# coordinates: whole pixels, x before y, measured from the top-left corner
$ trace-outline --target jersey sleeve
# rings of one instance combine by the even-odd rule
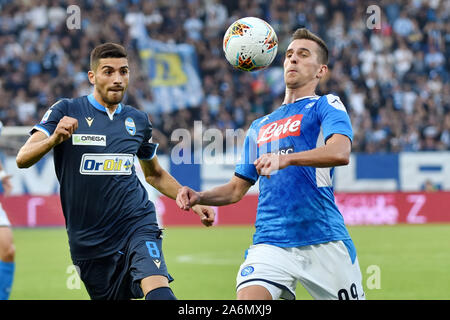
[[[241,153],[241,156],[235,168],[235,176],[248,181],[253,185],[258,180],[259,176],[255,167],[254,162],[257,158],[257,143],[256,145],[257,137],[256,132],[251,126],[247,133]]]
[[[48,136],[52,135],[57,126],[59,122],[67,113],[67,99],[62,99],[53,104],[46,112],[40,122],[33,127],[30,132],[30,135],[36,131],[40,131],[44,133]]]
[[[333,134],[341,134],[347,136],[353,142],[353,132],[351,124],[350,119],[347,112],[345,107],[338,96],[331,94],[329,94],[321,98],[318,104],[318,115],[321,122],[322,129],[325,143]]]
[[[144,114],[146,119],[144,123],[146,127],[144,131],[144,138],[142,143],[136,154],[139,159],[144,160],[151,160],[156,155],[157,149],[159,145],[158,143],[153,143],[152,140],[152,125],[149,120],[146,114]]]

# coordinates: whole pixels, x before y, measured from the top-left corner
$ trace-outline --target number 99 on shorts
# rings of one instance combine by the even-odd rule
[[[131,154],[83,154],[80,166],[80,173],[84,175],[131,175],[134,161],[134,156]]]

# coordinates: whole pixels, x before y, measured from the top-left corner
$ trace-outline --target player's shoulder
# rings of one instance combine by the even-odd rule
[[[142,117],[147,117],[147,113],[133,106],[125,104],[122,104],[122,108],[124,112],[128,114],[135,115]]]
[[[137,108],[130,105],[122,104],[122,112],[128,117],[130,117],[137,121],[142,121],[145,123],[149,122],[149,118],[147,113],[144,111],[137,109]]]
[[[267,114],[267,115],[262,116],[252,121],[252,122],[249,128],[253,128],[257,126],[263,126],[265,122],[269,119],[270,115],[271,114]]]
[[[73,107],[77,107],[85,101],[88,98],[84,97],[79,97],[75,98],[61,98],[57,100],[48,108],[54,110],[55,109],[66,110]]]
[[[251,124],[250,128],[261,127],[272,122],[272,121],[276,121],[280,119],[284,115],[283,111],[279,111],[284,105],[283,105],[278,108],[275,109],[271,112],[255,119]]]
[[[324,95],[319,98],[318,103],[321,106],[328,107],[332,107],[338,110],[342,111],[347,112],[346,108],[342,102],[339,96],[332,93],[331,93]]]
[[[49,108],[50,109],[59,109],[67,107],[68,104],[70,99],[66,98],[59,98],[61,99],[57,99]]]

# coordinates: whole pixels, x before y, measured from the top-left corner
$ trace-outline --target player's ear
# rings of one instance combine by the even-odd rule
[[[324,77],[328,71],[328,69],[327,65],[321,64],[317,74],[316,73],[316,77],[320,79]]]
[[[88,70],[88,77],[89,81],[93,86],[95,83],[95,76],[94,72],[90,70],[89,72]]]

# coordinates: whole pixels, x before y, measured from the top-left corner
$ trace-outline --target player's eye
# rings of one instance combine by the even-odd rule
[[[304,58],[309,56],[308,52],[306,51],[301,51],[299,55]]]
[[[123,69],[122,71],[121,69],[121,74],[125,75],[129,72],[128,71],[127,69]]]

